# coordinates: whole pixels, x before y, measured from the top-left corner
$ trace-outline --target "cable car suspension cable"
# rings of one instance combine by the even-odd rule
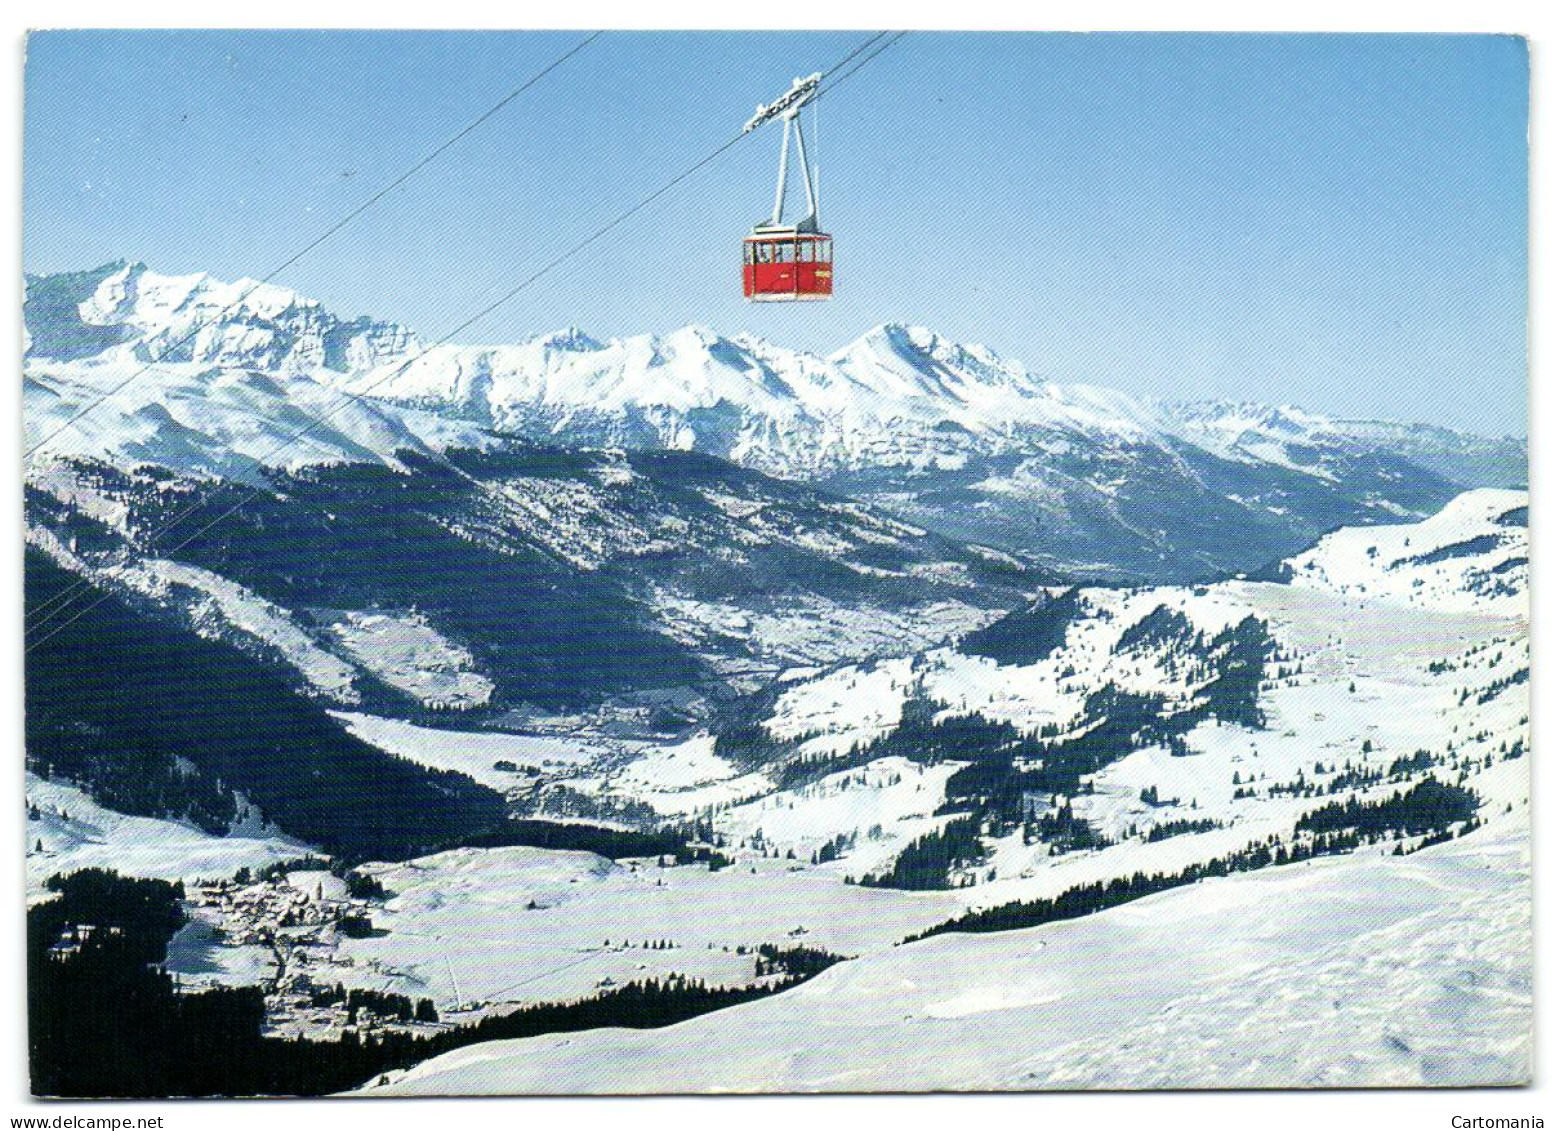
[[[708,165],[741,141],[749,132],[743,130],[545,264],[502,295],[381,376],[354,391],[341,391],[345,402],[315,418],[256,461],[263,466],[314,431],[339,412],[362,400],[374,389],[406,372],[411,366],[517,296],[553,270],[575,257],[609,232]],[[827,89],[853,74],[907,34],[903,32],[875,34],[821,74],[823,79],[855,59],[887,35],[891,36],[840,76],[817,89]],[[265,492],[263,488],[255,487],[177,544],[159,552],[164,558],[176,554]],[[25,647],[25,656],[112,596],[105,592]],[[200,509],[199,501],[186,507],[149,534],[146,540],[158,539]],[[433,459],[484,491],[490,487],[456,465],[445,455],[427,450]],[[75,594],[68,593],[63,603],[34,623],[30,631],[35,634],[66,609]],[[90,580],[83,578],[73,587],[77,592],[90,586]]]
[[[335,235],[539,82],[557,68],[603,35],[604,31],[595,31],[553,60],[331,225],[303,247],[255,281],[234,299],[206,320],[199,322],[150,361],[89,403],[24,451],[24,461],[110,398],[129,387],[132,383],[194,339],[202,330],[238,308],[256,291]]]

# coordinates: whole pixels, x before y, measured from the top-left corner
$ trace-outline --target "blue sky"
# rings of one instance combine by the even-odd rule
[[[601,338],[699,323],[827,352],[882,321],[921,322],[957,339],[983,341],[1048,376],[1176,398],[1218,397],[1292,403],[1334,413],[1436,422],[1494,433],[1526,431],[1527,55],[1520,40],[1500,37],[913,33],[821,103],[822,220],[837,240],[837,297],[829,304],[748,307],[738,296],[738,241],[769,206],[779,135],[762,130],[605,240],[460,337],[499,342],[574,324]],[[27,45],[24,266],[45,273],[130,257],[162,271],[260,276],[580,37],[576,33],[116,32],[35,33]],[[612,33],[586,49],[390,197],[277,279],[347,314],[372,313],[436,336],[735,132],[756,105],[847,53],[865,33]]]

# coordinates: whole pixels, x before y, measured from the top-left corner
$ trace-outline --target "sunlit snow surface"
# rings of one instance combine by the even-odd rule
[[[656,1031],[605,1030],[472,1046],[424,1063],[367,1094],[585,1093],[1086,1088],[1177,1088],[1508,1084],[1529,1079],[1532,1009],[1529,855],[1527,837],[1482,835],[1399,860],[1373,853],[1239,876],[1178,889],[1090,918],[990,936],[943,936],[847,963],[784,995]]]
[[[465,649],[443,637],[423,616],[352,612],[332,627],[332,634],[356,661],[388,684],[407,693],[424,704],[445,708],[468,708],[488,702],[496,686],[489,678],[473,669],[474,657]]]
[[[128,875],[168,879],[216,879],[227,877],[243,867],[256,868],[306,854],[306,845],[263,830],[237,830],[230,836],[216,837],[187,823],[123,815],[98,805],[80,790],[63,782],[46,780],[29,772],[26,776],[26,796],[29,808],[27,827],[27,868],[30,892],[37,893],[45,877],[87,868],[109,868]]]
[[[999,663],[951,646],[782,673],[760,726],[810,756],[841,756],[896,729],[910,698],[929,702],[939,718],[976,712],[1021,728],[1082,726],[1088,696],[1108,685],[1192,705],[1203,675],[1168,647],[1124,645],[1127,630],[1164,607],[1209,637],[1251,615],[1264,622],[1286,658],[1271,664],[1259,696],[1261,730],[1208,718],[1185,733],[1181,750],[1142,745],[1097,772],[1073,808],[1118,844],[1060,855],[1017,834],[988,843],[988,860],[956,877],[967,886],[925,893],[850,886],[843,879],[886,867],[910,840],[944,822],[945,783],[958,767],[883,756],[792,787],[720,755],[705,730],[672,739],[608,737],[583,725],[521,735],[428,727],[359,712],[335,716],[354,734],[392,753],[510,790],[519,780],[497,762],[532,768],[588,797],[638,802],[660,815],[708,819],[736,862],[720,871],[527,848],[461,849],[398,864],[369,864],[391,895],[373,914],[375,938],[337,940],[330,976],[348,984],[430,997],[452,1018],[533,1002],[574,999],[634,979],[681,974],[731,986],[753,980],[755,945],[803,942],[855,959],[788,993],[656,1032],[601,1031],[466,1048],[396,1076],[385,1093],[1192,1087],[1516,1083],[1528,1075],[1531,952],[1527,852],[1529,757],[1507,757],[1528,739],[1526,494],[1479,490],[1424,523],[1335,533],[1289,563],[1288,579],[1132,590],[1086,589],[1052,654],[1031,664]],[[1269,795],[1270,783],[1328,779],[1344,762],[1379,771],[1419,750],[1452,750],[1482,800],[1483,828],[1449,844],[1394,858],[1389,847],[1180,888],[1091,918],[1018,932],[896,943],[960,913],[1143,871],[1174,871],[1289,831],[1301,814],[1331,799]],[[103,822],[100,841],[51,841],[28,862],[33,877],[111,856],[123,870],[188,875],[265,861],[281,849],[198,835],[170,822],[125,823],[131,843]],[[227,982],[262,977],[262,959],[189,938],[169,961]],[[1148,843],[1138,834],[1159,823],[1210,818],[1220,827]],[[457,645],[439,640],[431,668],[458,674]],[[812,864],[812,853],[838,836],[853,839],[840,859]],[[1376,799],[1398,788],[1386,782],[1333,794]],[[250,623],[274,636],[285,628],[250,611]],[[1237,796],[1237,780],[1261,784],[1256,796]]]
[[[655,899],[697,909],[693,888],[720,884],[741,909],[729,923],[752,925],[750,904],[806,917],[807,940],[861,957],[788,994],[657,1032],[606,1031],[461,1050],[413,1070],[387,1092],[808,1090],[1327,1086],[1512,1083],[1528,1075],[1531,959],[1527,876],[1528,758],[1505,759],[1506,744],[1527,740],[1526,581],[1511,568],[1507,590],[1463,600],[1451,586],[1472,583],[1473,561],[1444,578],[1432,554],[1493,529],[1508,537],[1475,544],[1494,561],[1515,559],[1526,532],[1503,520],[1526,496],[1476,491],[1432,521],[1381,533],[1428,561],[1395,563],[1400,586],[1366,594],[1338,585],[1235,581],[1202,589],[1094,590],[1050,661],[1013,668],[944,648],[903,661],[789,674],[766,725],[773,734],[836,752],[895,728],[908,693],[929,694],[948,715],[975,709],[1025,725],[1066,723],[1104,681],[1191,700],[1167,656],[1116,645],[1127,627],[1165,604],[1210,635],[1252,613],[1303,667],[1297,676],[1269,681],[1259,698],[1268,724],[1260,730],[1208,720],[1186,734],[1186,757],[1146,746],[1104,768],[1074,806],[1119,844],[1057,857],[1016,835],[994,843],[974,885],[940,893],[870,892],[823,882],[885,865],[909,838],[935,825],[945,778],[954,768],[887,759],[716,811],[714,825],[734,841],[754,835],[799,859],[835,834],[858,834],[857,846],[836,862],[784,872],[778,860],[752,861],[714,876],[671,869]],[[1389,847],[1182,888],[1085,920],[990,936],[947,936],[894,948],[913,922],[941,922],[950,908],[993,906],[1139,871],[1173,871],[1290,830],[1298,816],[1328,800],[1268,795],[1266,784],[1330,775],[1343,762],[1380,769],[1418,750],[1450,749],[1474,764],[1466,782],[1480,794],[1486,827],[1455,843],[1396,858]],[[693,950],[650,953],[638,973],[679,969],[714,978],[717,967]],[[1213,818],[1223,827],[1148,843],[1128,831],[1179,818]],[[1318,547],[1332,575],[1361,570],[1342,532]],[[867,898],[870,918],[892,930],[838,935],[858,908],[833,898]],[[546,935],[570,918],[579,937],[594,917],[563,893]],[[578,967],[554,972],[555,992],[585,981],[574,972],[618,957],[590,958],[577,942]],[[1237,797],[1234,779],[1262,782],[1258,797]],[[1372,799],[1398,788],[1384,783],[1358,791]],[[1163,801],[1147,806],[1139,793],[1153,785]],[[783,929],[789,917],[778,913],[759,929]]]
[[[776,860],[713,872],[699,867],[660,868],[654,861],[612,862],[589,853],[508,848],[456,850],[398,865],[375,866],[372,870],[394,895],[373,920],[386,934],[378,938],[341,941],[339,953],[355,964],[338,975],[346,982],[434,997],[443,1010],[475,1005],[565,1000],[588,995],[602,985],[678,973],[720,984],[741,985],[754,979],[754,949],[762,943],[805,943],[849,955],[882,948],[952,912],[956,904],[943,893],[916,895],[847,886],[821,871],[790,872]],[[662,941],[672,944],[667,950],[649,946]]]
[[[1402,603],[1433,609],[1517,610],[1525,604],[1528,566],[1526,527],[1527,494],[1519,491],[1478,490],[1462,494],[1439,513],[1418,524],[1340,530],[1324,538],[1318,546],[1290,561],[1291,585],[1336,591],[1358,602]]]
[[[458,731],[419,726],[402,721],[359,713],[335,712],[335,716],[355,736],[387,752],[431,768],[456,771],[494,789],[505,790],[514,786],[516,771],[498,768],[496,762],[511,762],[516,766],[549,766],[585,762],[606,752],[606,747],[596,742],[494,732]]]

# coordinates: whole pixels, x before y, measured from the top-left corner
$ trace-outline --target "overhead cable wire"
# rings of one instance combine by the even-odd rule
[[[198,321],[187,332],[160,351],[160,356],[147,362],[128,376],[94,399],[25,450],[25,460],[93,411],[105,401],[115,396],[196,337],[201,331],[238,308],[259,289],[345,228],[559,67],[603,35],[603,31],[595,31],[550,62],[340,218],[305,245],[251,284],[225,306],[203,321]]]
[[[364,399],[372,390],[401,375],[419,361],[514,298],[721,156],[748,135],[741,131],[545,263],[499,297],[484,306],[384,374],[355,390],[342,390],[345,402],[313,419],[256,460],[262,467],[271,464],[275,457],[311,433],[345,408]],[[823,77],[821,91],[847,79],[908,33],[878,32],[822,73],[829,76],[855,59],[859,60],[829,84]],[[263,488],[253,487],[245,495],[175,545],[161,552],[164,557],[176,554],[265,492]],[[27,655],[110,596],[106,591],[26,646]],[[200,509],[203,503],[195,501],[143,538],[149,545]],[[488,486],[428,447],[429,457],[484,490]],[[64,601],[50,602],[58,606],[34,623],[27,631],[34,634],[58,616],[74,597],[68,592]],[[76,591],[89,587],[91,582],[83,577],[75,586]]]

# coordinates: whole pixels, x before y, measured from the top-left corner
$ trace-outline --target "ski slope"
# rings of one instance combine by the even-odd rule
[[[241,868],[259,869],[274,862],[306,856],[308,848],[300,842],[262,830],[245,828],[223,837],[214,836],[183,822],[121,814],[97,804],[81,790],[60,781],[47,780],[28,771],[26,778],[26,797],[30,812],[27,824],[27,869],[29,889],[36,892],[47,877],[88,868],[112,869],[124,875],[172,880],[228,877]],[[39,816],[30,816],[34,806]]]
[[[602,1030],[479,1045],[446,1054],[363,1090],[368,1095],[1146,1088],[1465,1086],[1527,1082],[1530,1074],[1532,1006],[1529,851],[1526,835],[1472,837],[1400,860],[1371,853],[1215,880],[1157,895],[1104,914],[1027,930],[980,936],[944,935],[847,963],[792,991],[660,1030]]]
[[[401,864],[370,866],[392,897],[372,914],[378,937],[339,940],[332,978],[363,986],[434,998],[442,1011],[579,998],[610,984],[680,973],[716,984],[740,985],[754,980],[756,946],[801,943],[848,955],[890,947],[899,937],[940,920],[957,906],[947,893],[904,893],[846,886],[822,871],[790,871],[787,861],[747,861],[713,873],[704,865],[662,867],[654,860],[613,862],[590,853],[523,848],[457,849]]]

